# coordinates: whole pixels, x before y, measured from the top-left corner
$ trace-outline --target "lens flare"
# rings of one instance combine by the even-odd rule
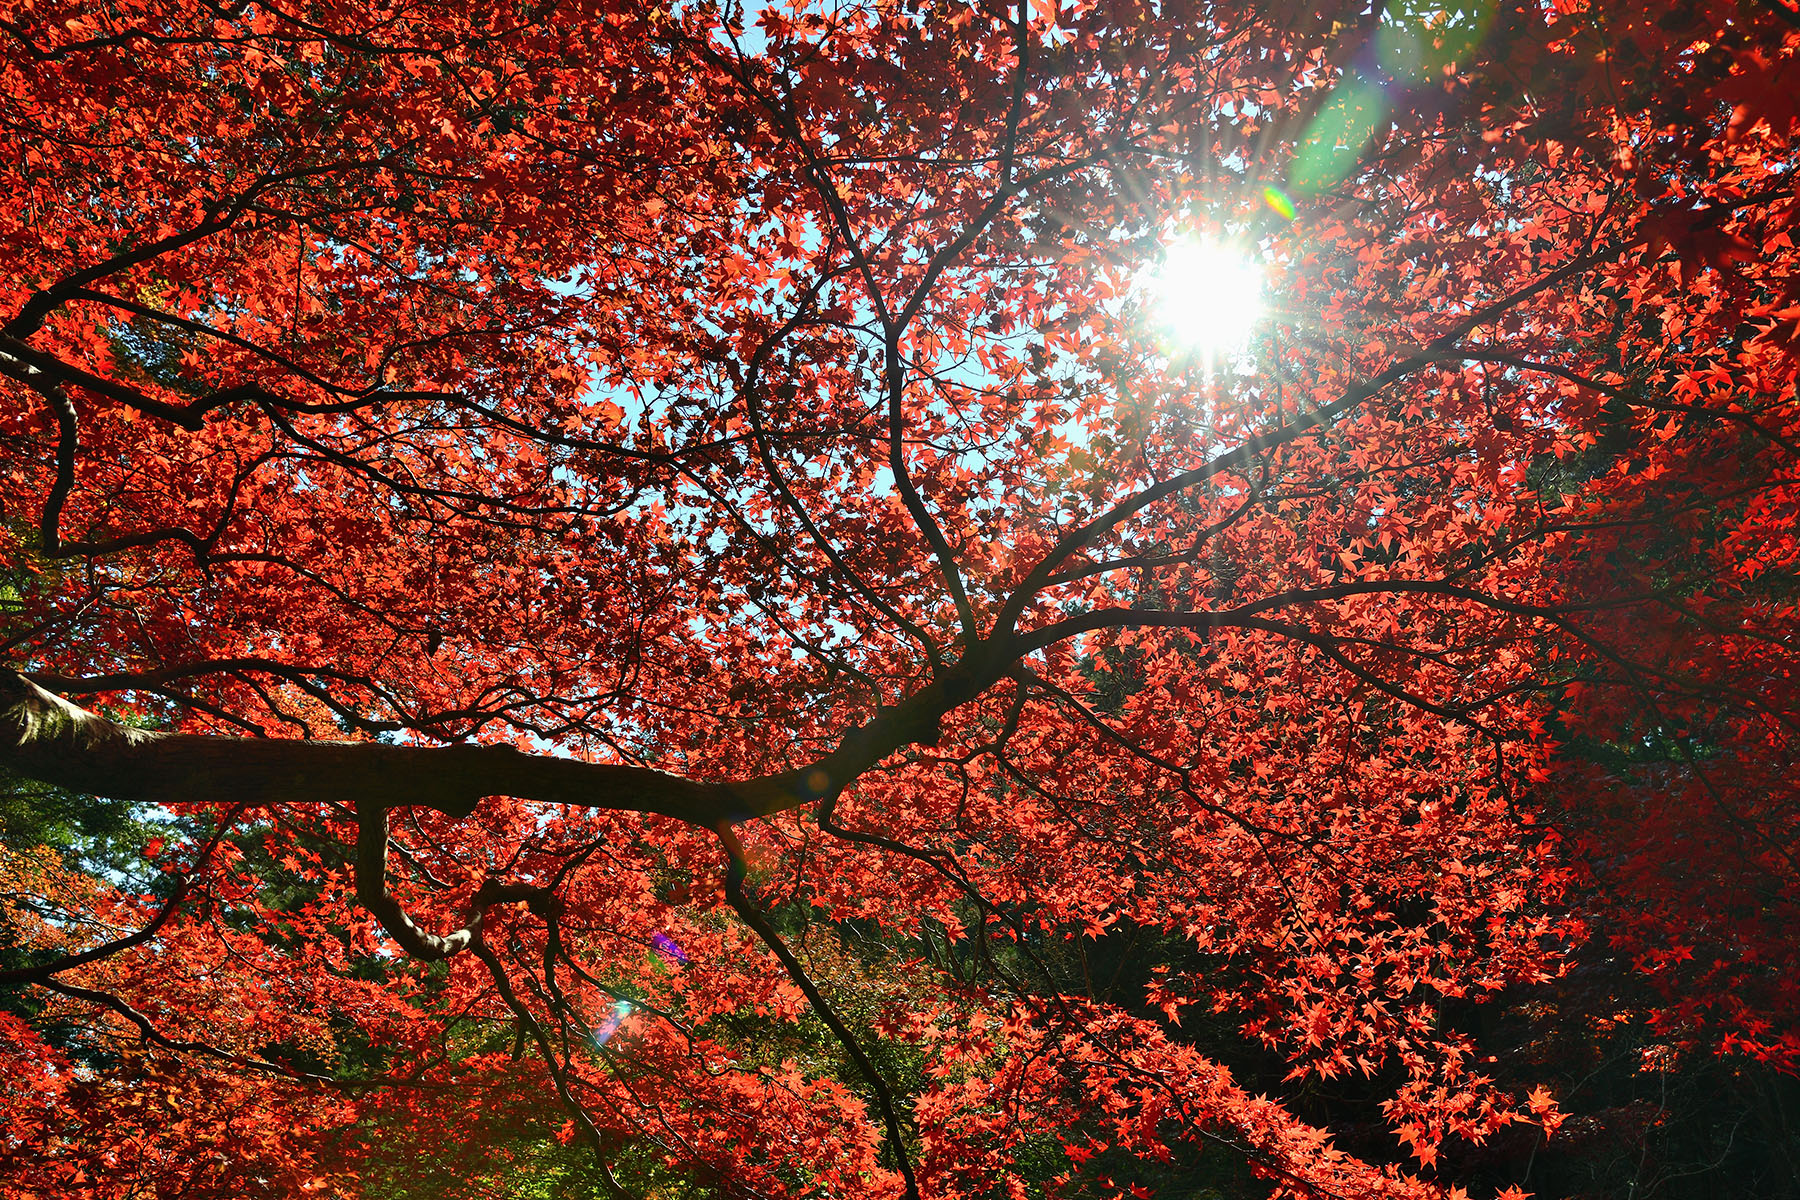
[[[671,966],[687,966],[690,961],[688,956],[674,939],[662,932],[652,934],[651,945],[658,955]]]
[[[623,1023],[634,1011],[634,1005],[628,1000],[619,1000],[612,1007],[608,1015],[594,1031],[593,1037],[597,1046],[604,1046],[617,1033]]]

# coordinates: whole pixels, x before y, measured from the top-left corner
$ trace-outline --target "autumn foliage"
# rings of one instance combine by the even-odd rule
[[[714,4],[6,0],[0,25],[0,117],[9,132],[0,240],[0,761],[16,778],[0,872],[0,1197],[561,1195],[882,1196],[1520,1196],[1558,1162],[1665,1121],[1579,1093],[1593,1075],[1725,1071],[1779,1096],[1800,1067],[1800,797],[1797,793],[1800,263],[1793,246],[1800,13],[1782,0],[1326,3]],[[1178,307],[1222,283],[1158,275],[1190,244],[1250,262],[1265,308],[1230,345],[1184,339]],[[120,860],[33,831],[71,794],[144,824]],[[1786,1126],[1748,1124],[1717,1163],[1756,1161],[1768,1196]]]

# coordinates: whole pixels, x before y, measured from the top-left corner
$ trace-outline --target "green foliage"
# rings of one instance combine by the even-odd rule
[[[154,838],[167,836],[178,821],[150,806],[94,797],[0,772],[0,843],[14,851],[46,846],[55,849],[70,868],[129,887],[149,888],[158,875],[143,857],[143,849]]]

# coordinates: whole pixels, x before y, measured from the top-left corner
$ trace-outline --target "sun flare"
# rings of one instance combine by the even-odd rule
[[[1197,355],[1210,366],[1240,354],[1265,310],[1263,273],[1259,263],[1242,249],[1213,241],[1183,239],[1169,245],[1149,284],[1159,322],[1165,327],[1172,341],[1183,351]]]

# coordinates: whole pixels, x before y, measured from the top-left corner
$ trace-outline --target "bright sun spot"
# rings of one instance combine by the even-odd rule
[[[1160,322],[1180,348],[1197,354],[1209,365],[1240,353],[1264,312],[1263,273],[1257,261],[1238,248],[1206,240],[1182,240],[1170,244],[1150,280],[1150,290]]]

